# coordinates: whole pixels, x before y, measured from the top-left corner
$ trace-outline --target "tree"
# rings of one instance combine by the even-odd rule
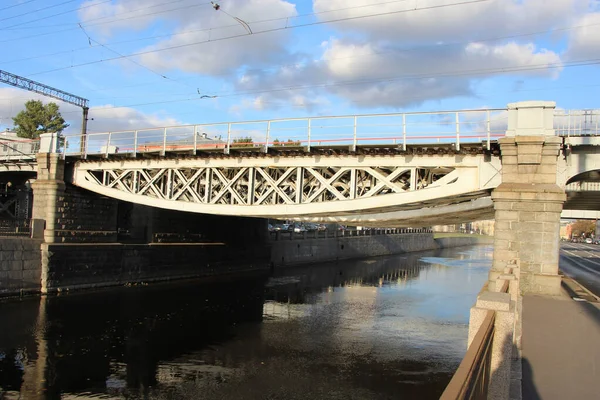
[[[297,140],[298,141],[291,140],[293,139],[288,139],[287,142],[283,141],[279,141],[279,139],[277,138],[273,141],[273,145],[274,147],[281,146],[299,146],[301,145],[301,141]]]
[[[25,103],[25,110],[21,111],[13,119],[17,135],[24,138],[37,139],[40,134],[55,132],[59,134],[70,125],[65,122],[59,110],[59,106],[55,103],[51,102],[45,105],[40,100],[30,100]]]
[[[595,231],[595,221],[589,220],[578,220],[571,224],[572,230],[572,237],[580,237],[584,235],[589,238]]]
[[[248,136],[246,137],[241,137],[233,139],[231,147],[252,147],[253,145],[253,141],[252,137]]]

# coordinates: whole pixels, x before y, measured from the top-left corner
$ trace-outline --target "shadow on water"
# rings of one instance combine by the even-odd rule
[[[154,286],[25,299],[21,301],[0,303],[0,326],[9,321],[10,329],[0,329],[0,393],[9,398],[44,399],[79,398],[220,399],[338,399],[437,398],[450,378],[464,351],[469,307],[487,276],[487,250],[465,248],[391,257],[317,265],[275,271],[272,277],[224,283]]]

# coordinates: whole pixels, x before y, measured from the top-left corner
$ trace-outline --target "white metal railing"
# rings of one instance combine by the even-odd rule
[[[65,139],[59,146],[64,156],[76,156],[120,154],[155,153],[164,154],[171,151],[220,151],[228,154],[231,149],[258,149],[267,153],[269,148],[292,147],[303,147],[309,150],[313,147],[347,146],[354,150],[359,146],[372,145],[398,146],[404,150],[410,144],[453,144],[458,151],[463,143],[483,142],[489,148],[491,141],[504,136],[507,128],[508,114],[505,109],[473,110],[332,116],[216,123],[162,127],[133,130],[61,136]],[[554,116],[555,133],[560,136],[591,136],[600,134],[600,110],[556,110]],[[0,141],[0,161],[32,160],[39,149],[39,140]]]
[[[600,132],[600,110],[596,109],[591,109],[587,110],[556,110],[554,116],[554,127],[556,135],[561,136],[597,136]]]
[[[336,116],[266,120],[175,126],[125,131],[115,131],[100,133],[90,133],[83,137],[79,135],[65,136],[64,155],[69,156],[106,155],[118,153],[155,153],[164,154],[170,151],[210,151],[215,150],[229,153],[231,149],[259,149],[266,152],[273,147],[316,147],[347,146],[353,149],[361,145],[392,145],[404,148],[411,144],[453,143],[457,151],[463,143],[485,142],[489,149],[489,142],[505,135],[508,114],[502,109],[483,110],[475,110]]]
[[[600,191],[600,182],[594,182],[582,181],[580,182],[574,182],[567,185],[566,184],[565,190],[568,191],[572,192],[585,191],[585,192],[590,191]]]
[[[4,140],[0,139],[0,161],[9,162],[26,161],[35,160],[35,155],[39,150],[39,140],[20,139],[18,140]]]

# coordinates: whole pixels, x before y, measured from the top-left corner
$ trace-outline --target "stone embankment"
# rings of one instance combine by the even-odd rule
[[[217,276],[253,272],[267,272],[270,267],[278,267],[389,255],[476,244],[490,237],[451,237],[435,238],[431,232],[424,231],[420,233],[389,230],[370,234],[347,233],[343,236],[320,238],[294,238],[298,235],[281,235],[280,239],[259,245],[227,245],[220,243],[121,244],[117,243],[44,243],[40,240],[28,239],[0,238],[0,296],[18,295],[32,293],[50,293],[65,290],[83,289],[200,277]]]
[[[41,262],[41,253],[40,246],[42,241],[26,238],[0,238],[0,296],[14,294],[22,294],[39,292],[40,288]]]
[[[272,242],[271,261],[276,267],[287,266],[361,258],[383,256],[453,247],[473,245],[483,243],[492,243],[493,238],[486,236],[442,237],[434,239],[434,234],[430,232],[420,233],[402,232],[404,233],[356,235],[351,236],[347,235],[327,238],[298,238],[282,235],[276,240]]]

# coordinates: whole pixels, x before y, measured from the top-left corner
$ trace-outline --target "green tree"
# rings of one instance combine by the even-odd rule
[[[51,102],[45,105],[40,100],[30,100],[25,103],[25,110],[21,111],[13,119],[16,133],[20,137],[34,139],[38,139],[40,134],[45,133],[55,132],[60,134],[63,130],[69,126],[65,121],[59,110],[59,106],[55,103]]]
[[[280,140],[276,138],[273,142],[273,146],[277,147],[278,146],[300,146],[301,144],[301,142],[299,141],[295,141],[291,139],[288,139],[287,142],[283,141],[280,141]]]
[[[246,137],[241,137],[233,139],[231,147],[252,147],[253,145],[253,141],[252,137],[248,136]]]

